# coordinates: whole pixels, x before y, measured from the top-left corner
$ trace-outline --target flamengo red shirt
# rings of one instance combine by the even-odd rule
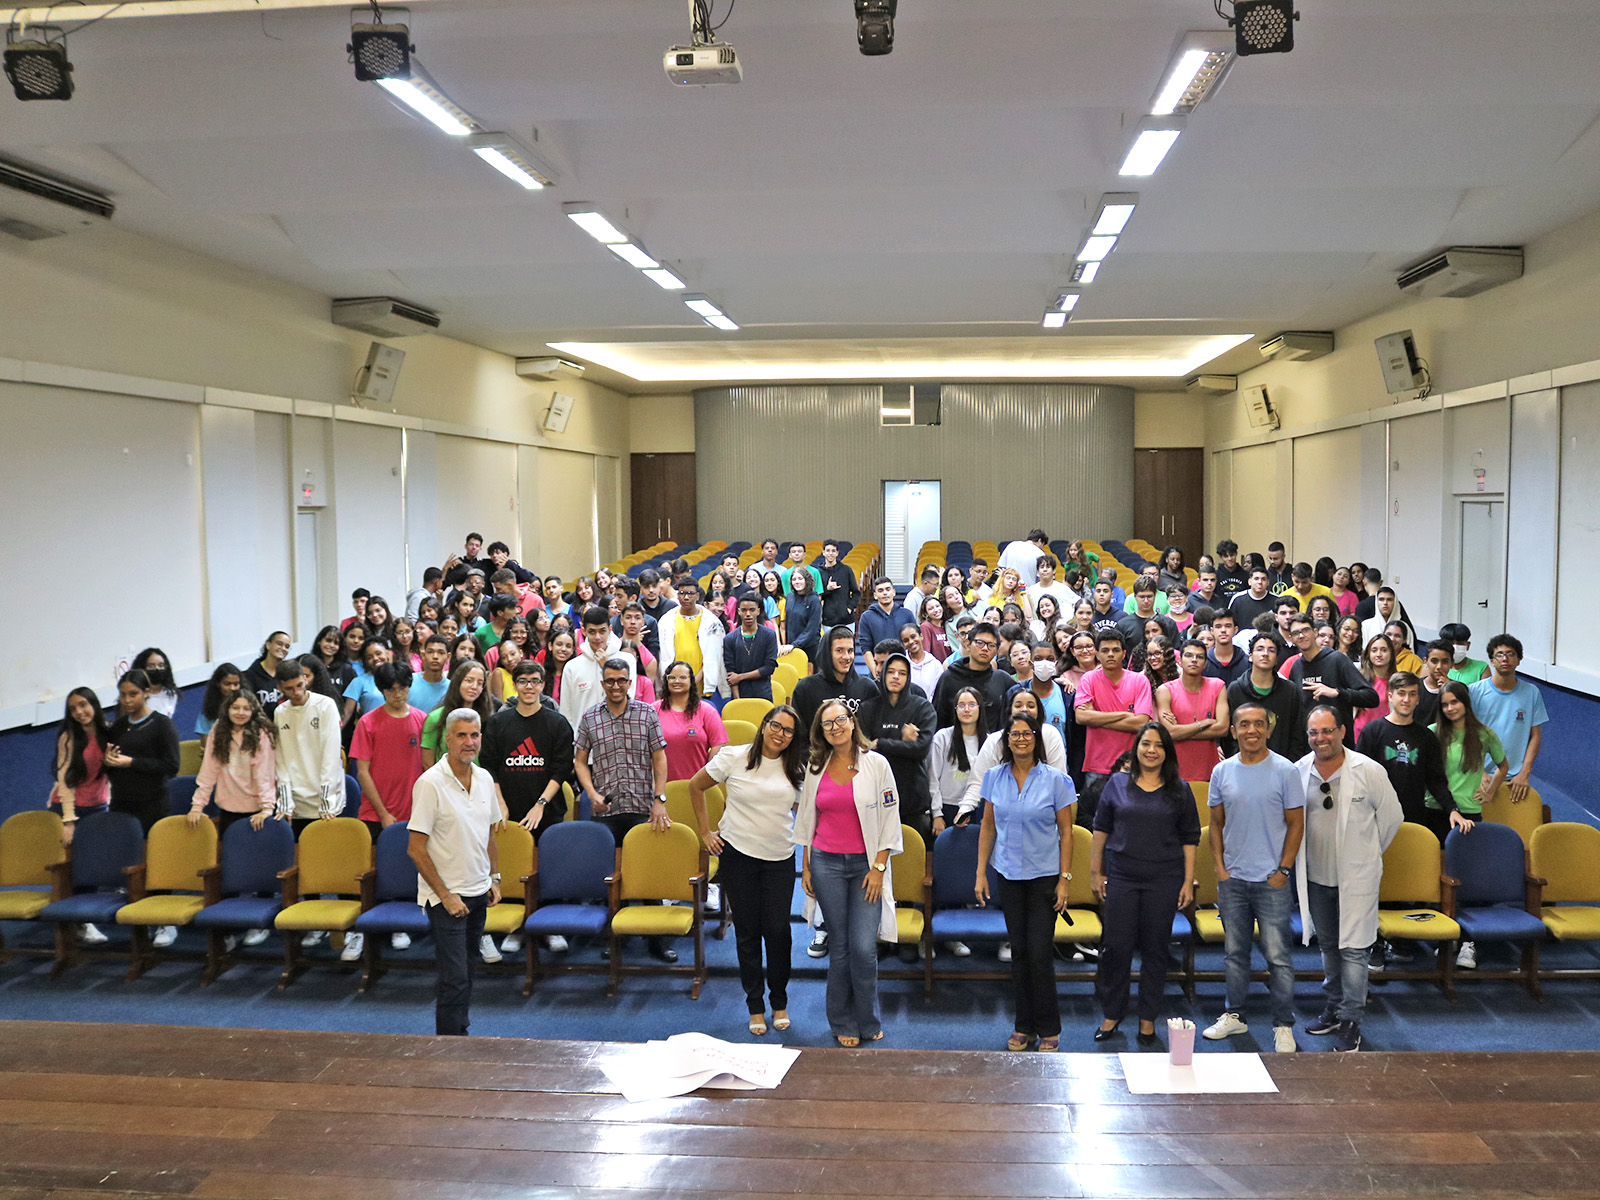
[[[1117,684],[1113,685],[1099,666],[1085,673],[1078,685],[1074,701],[1074,707],[1089,707],[1100,712],[1117,712],[1140,713],[1154,720],[1155,712],[1149,680],[1141,673],[1123,670]],[[1118,757],[1133,747],[1136,739],[1133,733],[1087,726],[1083,767],[1085,773],[1110,774]]]
[[[356,725],[349,753],[350,760],[365,760],[382,803],[396,821],[406,821],[410,818],[414,785],[423,772],[421,753],[421,733],[428,714],[409,706],[406,717],[393,717],[381,705],[361,717]],[[378,822],[378,813],[364,793],[359,812],[360,819]]]

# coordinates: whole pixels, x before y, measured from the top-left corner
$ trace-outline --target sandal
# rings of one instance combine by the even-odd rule
[[[767,1031],[767,1026],[764,1014],[759,1013],[749,1015],[748,1029],[750,1033],[758,1036],[765,1035]]]
[[[1032,1049],[1036,1039],[1031,1035],[1018,1032],[1013,1032],[1008,1039],[1006,1046],[1006,1051],[1020,1052]]]
[[[884,1032],[881,1028],[877,1033],[867,1040],[874,1042],[884,1039]]]
[[[860,1044],[860,1038],[848,1035],[835,1035],[835,1039],[839,1046],[845,1048],[857,1048]]]
[[[1059,1044],[1060,1040],[1059,1035],[1050,1037],[1041,1037],[1038,1043],[1037,1050],[1042,1053],[1054,1053],[1059,1051]]]
[[[786,1010],[774,1010],[772,1025],[774,1029],[781,1032],[790,1028],[791,1024],[790,1018]]]

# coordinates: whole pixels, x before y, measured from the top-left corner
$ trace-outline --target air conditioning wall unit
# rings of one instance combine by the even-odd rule
[[[1473,247],[1457,246],[1447,248],[1404,269],[1397,275],[1397,285],[1404,294],[1420,298],[1458,298],[1471,296],[1521,277],[1524,269],[1524,255],[1521,247]]]
[[[334,324],[359,331],[374,337],[385,338],[420,335],[436,331],[442,322],[436,312],[394,297],[365,297],[332,300],[331,319]]]
[[[115,213],[115,204],[108,196],[17,162],[0,159],[0,231],[25,240],[42,240],[82,229],[104,226]]]
[[[1251,427],[1275,430],[1280,427],[1280,417],[1272,405],[1265,387],[1257,386],[1243,389],[1242,396]]]
[[[1285,331],[1265,340],[1259,348],[1263,359],[1291,361],[1311,361],[1331,353],[1334,348],[1334,336],[1332,332],[1320,331]]]
[[[583,364],[560,357],[529,357],[516,359],[515,366],[516,374],[521,377],[549,381],[563,376],[576,378],[583,375],[585,368]]]
[[[1230,375],[1208,374],[1197,374],[1186,379],[1184,385],[1186,391],[1192,394],[1224,394],[1235,391],[1237,387],[1237,377]]]

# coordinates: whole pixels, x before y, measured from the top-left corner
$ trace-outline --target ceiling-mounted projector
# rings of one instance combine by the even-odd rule
[[[734,46],[724,43],[677,46],[669,48],[664,57],[664,68],[671,83],[682,86],[701,86],[738,83],[742,81],[742,66]]]
[[[1258,347],[1263,359],[1279,359],[1289,361],[1310,361],[1324,356],[1334,349],[1334,336],[1332,332],[1312,331],[1284,331],[1266,340]]]
[[[517,376],[546,380],[553,380],[560,376],[581,377],[586,368],[583,364],[560,357],[528,357],[516,359],[515,368]]]

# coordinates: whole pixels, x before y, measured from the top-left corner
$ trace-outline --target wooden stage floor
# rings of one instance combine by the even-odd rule
[[[1381,1053],[1264,1055],[1280,1094],[1157,1098],[1126,1093],[1116,1056],[805,1049],[777,1092],[706,1094],[634,1105],[607,1093],[597,1064],[621,1049],[611,1044],[36,1022],[0,1023],[0,1200],[138,1197],[472,1200],[543,1196],[1138,1197],[1600,1196],[1600,1053]]]

